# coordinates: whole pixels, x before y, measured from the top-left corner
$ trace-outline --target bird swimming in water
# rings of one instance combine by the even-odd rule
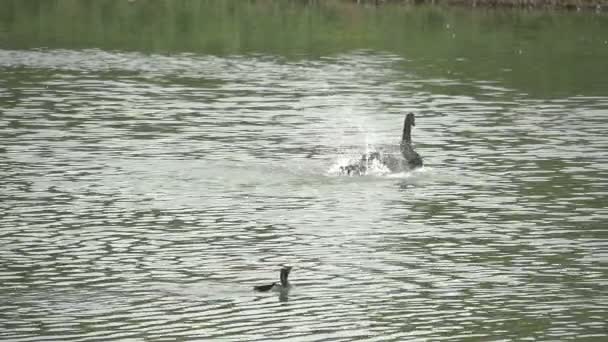
[[[369,168],[374,166],[381,165],[385,167],[392,172],[399,172],[405,169],[410,170],[424,166],[421,156],[412,148],[411,131],[413,126],[415,126],[415,117],[413,113],[408,113],[404,121],[403,131],[400,145],[398,146],[402,157],[398,157],[389,153],[384,153],[376,151],[362,155],[360,159],[356,162],[340,167],[340,173],[346,175],[363,175],[367,174]]]
[[[267,292],[271,290],[278,291],[284,291],[290,289],[291,285],[288,279],[289,274],[292,269],[292,266],[283,266],[280,271],[280,282],[274,282],[268,285],[264,285],[254,286],[254,290],[260,292]]]
[[[415,117],[413,113],[408,113],[404,121],[404,125],[401,143],[400,144],[400,150],[402,155],[406,160],[410,169],[412,169],[423,166],[423,162],[421,156],[414,150],[412,146],[411,135],[411,129],[415,124]]]

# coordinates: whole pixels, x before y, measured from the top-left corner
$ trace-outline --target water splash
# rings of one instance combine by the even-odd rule
[[[376,158],[368,158],[373,153],[382,153],[369,146],[365,153],[340,155],[333,164],[332,164],[327,172],[330,175],[341,176],[339,175],[358,176],[383,176],[391,173],[392,172],[389,167]],[[349,168],[352,168],[354,172],[350,172],[344,171]]]

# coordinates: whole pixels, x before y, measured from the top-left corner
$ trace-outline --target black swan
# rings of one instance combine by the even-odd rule
[[[407,162],[410,169],[418,168],[423,166],[423,162],[421,156],[414,150],[412,146],[411,135],[411,130],[414,125],[415,127],[415,117],[413,113],[408,113],[404,121],[404,125],[401,143],[400,144],[400,150],[402,155]]]
[[[408,113],[404,121],[403,132],[400,147],[400,151],[403,158],[397,157],[391,154],[387,154],[376,151],[362,155],[360,159],[356,162],[345,166],[340,166],[340,173],[346,175],[365,175],[369,166],[374,162],[379,163],[385,166],[392,172],[398,172],[406,169],[410,170],[424,166],[421,156],[412,148],[411,133],[412,127],[415,126],[415,117],[413,113]]]

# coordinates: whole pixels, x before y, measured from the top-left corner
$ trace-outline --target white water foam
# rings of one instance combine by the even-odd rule
[[[361,154],[349,154],[347,155],[340,155],[336,160],[330,167],[327,172],[328,175],[338,176],[342,175],[346,175],[342,168],[352,165],[361,164]],[[381,162],[375,159],[369,160],[365,163],[365,170],[363,174],[359,174],[362,176],[382,176],[390,174],[391,170],[385,165]],[[372,149],[369,149],[368,155],[372,152],[376,152]],[[358,177],[359,173],[352,176],[358,175]]]

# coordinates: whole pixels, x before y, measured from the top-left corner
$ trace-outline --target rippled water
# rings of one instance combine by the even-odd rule
[[[430,79],[417,74],[402,57],[365,51],[312,60],[293,61],[259,55],[216,57],[189,54],[153,55],[85,50],[0,50],[0,283],[0,338],[13,341],[148,339],[194,339],[331,341],[476,340],[597,340],[606,336],[607,304],[607,154],[608,96],[537,99],[491,82]],[[413,139],[426,164],[420,171],[343,178],[331,172],[343,161],[364,152],[398,144],[404,114],[411,111],[418,115]],[[253,292],[251,286],[277,280],[281,264],[294,265],[291,279],[295,287],[287,296]]]

